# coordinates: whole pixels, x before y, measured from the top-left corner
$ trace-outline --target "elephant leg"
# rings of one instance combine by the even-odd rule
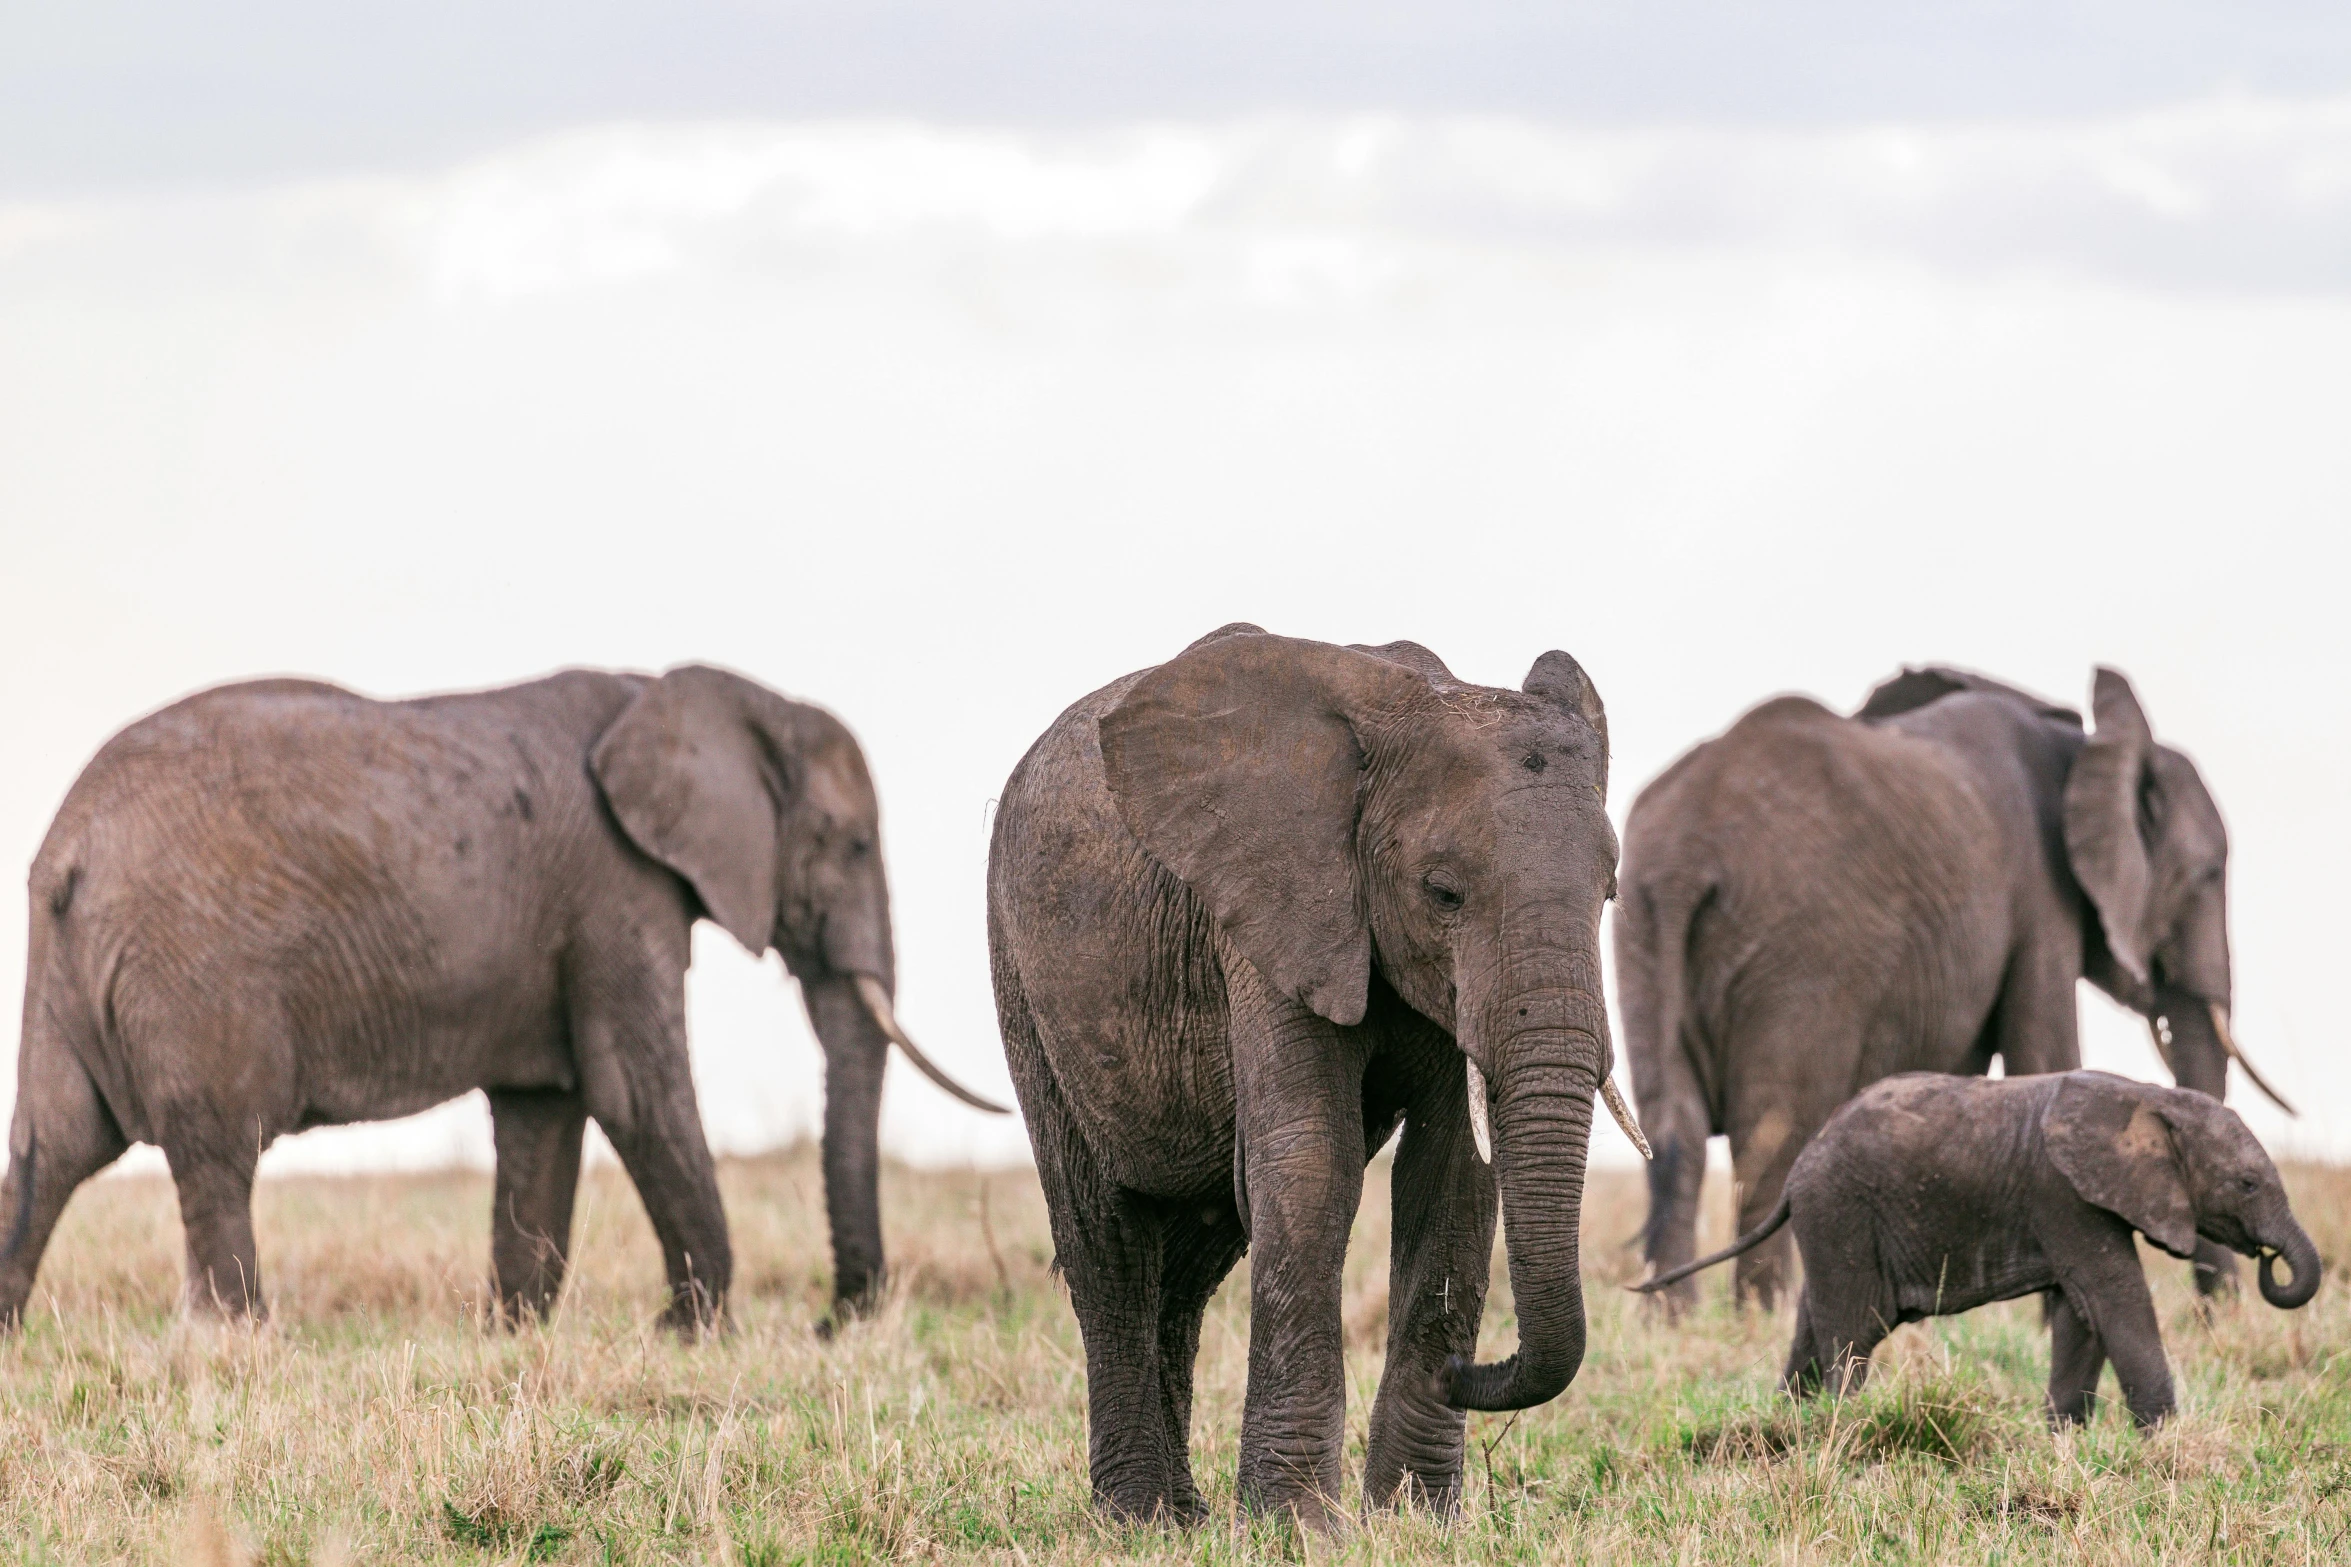
[[[1644,1254],[1652,1275],[1671,1270],[1695,1258],[1698,1216],[1708,1148],[1710,1120],[1703,1092],[1675,1041],[1658,1064],[1636,1056],[1633,1064],[1643,1126],[1655,1153],[1647,1168],[1649,1211],[1643,1234]],[[1670,1317],[1678,1317],[1698,1300],[1699,1284],[1693,1277],[1649,1298]]]
[[[2155,1309],[2130,1231],[2117,1227],[2119,1233],[2098,1236],[2061,1276],[2061,1287],[2071,1309],[2085,1319],[2086,1330],[2102,1345],[2136,1425],[2145,1430],[2172,1413],[2177,1401]]]
[[[637,1189],[662,1250],[669,1297],[661,1324],[688,1336],[716,1330],[722,1323],[732,1269],[731,1247],[711,1154],[702,1128],[686,1048],[681,974],[656,999],[635,993],[608,1012],[590,1011],[574,1022],[575,1051],[580,1062],[586,1108],[603,1130]]]
[[[1498,1194],[1491,1168],[1477,1159],[1468,1131],[1465,1078],[1459,1050],[1446,1041],[1424,1053],[1391,1178],[1391,1250],[1387,1353],[1370,1423],[1364,1486],[1366,1506],[1385,1506],[1403,1497],[1446,1513],[1456,1505],[1460,1489],[1466,1415],[1439,1396],[1440,1375],[1452,1355],[1473,1361],[1489,1278]]]
[[[1818,1125],[1790,1102],[1775,1097],[1757,1105],[1750,1103],[1733,1123],[1730,1134],[1737,1195],[1735,1233],[1744,1234],[1759,1226],[1777,1207],[1792,1164]],[[1785,1227],[1735,1262],[1734,1293],[1739,1302],[1771,1310],[1792,1278],[1795,1249],[1793,1228]]]
[[[1090,1479],[1097,1506],[1121,1518],[1143,1520],[1179,1514],[1184,1498],[1173,1472],[1188,1463],[1182,1447],[1170,1452],[1171,1437],[1188,1437],[1188,1401],[1183,1429],[1173,1432],[1161,1363],[1164,1245],[1160,1207],[1111,1183],[1058,1092],[1024,1003],[999,1001],[1007,1059],[1031,1138],[1055,1247],[1055,1266],[1068,1286],[1086,1357]],[[1188,1399],[1192,1368],[1182,1367],[1182,1386]],[[1191,1321],[1194,1347],[1198,1328],[1197,1312]]]
[[[183,1140],[167,1133],[164,1148],[176,1186],[184,1230],[186,1259],[185,1304],[191,1315],[262,1319],[268,1315],[261,1288],[251,1207],[252,1188],[262,1140],[258,1135],[248,1143],[233,1136]]]
[[[1887,1334],[1890,1315],[1874,1300],[1855,1300],[1831,1287],[1814,1298],[1811,1328],[1814,1362],[1819,1366],[1822,1383],[1834,1398],[1859,1393],[1868,1381],[1871,1354]]]
[[[1246,1250],[1248,1242],[1237,1213],[1227,1204],[1211,1204],[1196,1212],[1192,1205],[1168,1204],[1162,1218],[1162,1252],[1157,1351],[1163,1448],[1167,1458],[1169,1508],[1179,1520],[1196,1521],[1207,1511],[1195,1484],[1188,1457],[1195,1371],[1203,1314],[1215,1291]]]
[[[1797,1398],[1811,1397],[1820,1391],[1825,1370],[1823,1357],[1814,1329],[1813,1289],[1809,1282],[1799,1293],[1795,1329],[1780,1383],[1781,1390]]]
[[[1010,966],[998,955],[995,971],[1000,1031],[1032,1145],[1056,1251],[1055,1266],[1068,1285],[1086,1356],[1090,1479],[1097,1506],[1119,1517],[1142,1520],[1182,1513],[1186,1489],[1174,1478],[1179,1469],[1188,1475],[1189,1359],[1174,1378],[1161,1369],[1168,1294],[1164,1270],[1170,1251],[1186,1254],[1185,1244],[1168,1245],[1162,1231],[1165,1209],[1118,1187],[1106,1175],[1063,1098],[1047,1062],[1035,1020]],[[1196,1351],[1199,1309],[1191,1311],[1189,1336],[1176,1334]],[[1214,1292],[1193,1281],[1179,1292],[1184,1300]],[[1173,1418],[1171,1388],[1180,1388],[1183,1420]],[[1208,1272],[1204,1252],[1189,1266]]]
[[[28,1039],[20,1058],[17,1099],[9,1141],[9,1164],[4,1184],[0,1182],[0,1226],[6,1226],[0,1257],[0,1331],[19,1324],[45,1248],[77,1186],[118,1158],[128,1143],[89,1077],[65,1045],[43,1030]]]
[[[1237,1483],[1244,1503],[1263,1512],[1294,1515],[1316,1526],[1330,1525],[1341,1487],[1345,1416],[1344,1345],[1341,1294],[1346,1242],[1360,1202],[1365,1156],[1363,1085],[1367,1057],[1361,1030],[1341,1030],[1286,996],[1275,996],[1251,967],[1227,964],[1243,1176],[1253,1236],[1250,1355]]]
[[[2051,1335],[2051,1370],[2047,1395],[2048,1418],[2053,1428],[2084,1423],[2095,1415],[2098,1383],[2107,1359],[2104,1345],[2087,1319],[2077,1310],[2060,1289],[2044,1294],[2044,1309]]]
[[[1080,1144],[1058,1145],[1039,1132],[1040,1146],[1064,1148],[1047,1196],[1059,1188],[1070,1195],[1052,1206],[1057,1260],[1069,1287],[1086,1354],[1090,1475],[1096,1500],[1114,1515],[1137,1520],[1181,1515],[1185,1501],[1173,1471],[1184,1455],[1171,1451],[1159,1318],[1164,1273],[1163,1215],[1156,1203],[1105,1183]]]
[[[487,1094],[492,1112],[496,1165],[492,1226],[492,1285],[500,1319],[518,1323],[525,1314],[544,1319],[551,1309],[564,1281],[587,1113],[585,1101],[578,1093],[559,1090],[494,1090]]]
[[[826,1059],[822,1164],[834,1259],[834,1299],[836,1316],[864,1311],[879,1297],[885,1264],[878,1194],[878,1120],[888,1043],[846,979],[803,981],[803,999]]]

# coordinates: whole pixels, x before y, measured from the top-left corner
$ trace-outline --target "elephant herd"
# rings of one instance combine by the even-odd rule
[[[1250,1505],[1322,1519],[1339,1493],[1346,1418],[1340,1271],[1368,1160],[1395,1140],[1387,1359],[1370,1420],[1365,1497],[1449,1506],[1461,1485],[1465,1410],[1527,1408],[1564,1390],[1587,1349],[1578,1226],[1596,1096],[1653,1159],[1646,1253],[1670,1308],[1686,1303],[1706,1140],[1727,1133],[1740,1189],[1739,1293],[1769,1303],[1788,1279],[1786,1224],[1806,1250],[1792,1386],[1921,1311],[1894,1285],[1836,1293],[1839,1211],[1896,1222],[1896,1168],[1969,1112],[1931,1085],[2078,1069],[2075,982],[2084,977],[2146,1017],[2187,1104],[2116,1112],[2094,1090],[1980,1082],[2034,1122],[2016,1145],[2166,1157],[2221,1182],[2184,1128],[2213,1121],[2239,1181],[2268,1160],[2218,1101],[2233,1057],[2223,823],[2192,762],[2158,742],[2123,676],[2097,671],[2092,728],[2067,709],[1955,669],[1909,669],[1844,717],[1798,697],[1770,701],[1675,763],[1612,829],[1606,709],[1574,658],[1545,652],[1517,690],[1464,683],[1417,643],[1337,647],[1234,624],[1071,705],[1018,763],[996,813],[985,895],[997,1014],[1086,1353],[1092,1482],[1102,1504],[1129,1516],[1200,1514],[1189,1457],[1193,1369],[1205,1305],[1244,1252],[1254,1252],[1239,1489]],[[888,1049],[981,1110],[902,1030],[875,787],[855,738],[831,715],[719,670],[689,666],[656,677],[579,670],[496,691],[390,702],[281,679],[205,691],[124,729],[74,783],[34,861],[18,1089],[0,1210],[0,1317],[15,1322],[72,1191],[138,1140],[163,1148],[180,1198],[191,1310],[258,1315],[264,1310],[249,1202],[259,1152],[289,1131],[407,1114],[482,1089],[497,1151],[490,1274],[501,1315],[544,1314],[562,1286],[585,1122],[596,1119],[637,1187],[664,1255],[671,1325],[696,1333],[722,1321],[732,1254],[687,1060],[683,986],[692,923],[706,917],[795,975],[826,1060],[823,1159],[837,1312],[865,1304],[883,1277],[876,1124]],[[2109,1353],[2143,1419],[2169,1408],[2161,1350],[2044,1235],[2041,1266],[1996,1270],[1980,1299],[2045,1292],[2076,1417]],[[2317,1279],[2306,1237],[2102,1200],[2072,1180],[2110,1263],[2134,1231],[2194,1258],[2202,1288],[2231,1287],[2235,1252],[2284,1255],[2301,1299]],[[1508,1359],[1475,1358],[1498,1215],[1519,1329]],[[1609,901],[1638,1123],[1615,1091],[1599,942]],[[1944,1257],[2000,1184],[1965,1177],[1906,1245]]]

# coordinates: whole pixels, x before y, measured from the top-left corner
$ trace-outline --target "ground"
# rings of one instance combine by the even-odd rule
[[[59,1232],[21,1335],[0,1346],[0,1562],[654,1562],[751,1564],[974,1556],[1035,1566],[1100,1559],[1762,1561],[2345,1561],[2351,1555],[2351,1287],[2339,1271],[2304,1312],[2277,1313],[2252,1295],[2204,1320],[2177,1261],[2150,1257],[2182,1399],[2178,1417],[2144,1441],[2112,1403],[2087,1432],[2052,1438],[2039,1418],[2047,1342],[2029,1301],[1905,1329],[1879,1353],[1880,1379],[1857,1401],[1795,1408],[1772,1392],[1788,1319],[1731,1309],[1720,1273],[1690,1320],[1666,1326],[1616,1286],[1637,1275],[1638,1176],[1595,1173],[1584,1218],[1592,1328],[1584,1372],[1563,1398],[1520,1417],[1472,1415],[1470,1481],[1460,1519],[1384,1516],[1331,1541],[1235,1514],[1232,1489],[1246,1354],[1245,1272],[1217,1297],[1204,1337],[1193,1453],[1215,1516],[1192,1532],[1113,1528],[1089,1509],[1084,1456],[1082,1356],[1032,1175],[886,1171],[883,1196],[896,1283],[882,1312],[825,1342],[814,1331],[827,1295],[821,1186],[805,1150],[721,1166],[740,1262],[731,1334],[695,1348],[653,1332],[659,1263],[634,1195],[614,1171],[589,1176],[574,1280],[552,1326],[510,1335],[481,1328],[489,1182],[474,1175],[286,1179],[264,1184],[257,1207],[272,1326],[256,1332],[184,1324],[176,1313],[179,1231],[167,1183],[126,1177],[86,1187]],[[1356,1472],[1384,1325],[1385,1165],[1375,1167],[1348,1272],[1352,1465]],[[2351,1170],[2289,1169],[2297,1209],[2338,1271],[2351,1253]],[[1515,1333],[1500,1269],[1483,1341],[1490,1356]],[[1708,1241],[1723,1235],[1722,1193],[1710,1190]]]

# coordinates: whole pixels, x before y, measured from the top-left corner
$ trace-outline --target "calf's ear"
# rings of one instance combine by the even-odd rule
[[[2100,1072],[2067,1073],[2044,1113],[2043,1128],[2050,1161],[2083,1200],[2117,1215],[2166,1252],[2186,1258],[2194,1252],[2197,1240],[2194,1210],[2170,1128],[2146,1086]]]

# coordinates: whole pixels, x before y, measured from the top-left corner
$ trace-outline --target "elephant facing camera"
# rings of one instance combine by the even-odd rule
[[[2053,1345],[2046,1407],[2055,1426],[2088,1420],[2109,1360],[2134,1421],[2147,1429],[2175,1409],[2173,1381],[2133,1233],[2173,1256],[2193,1257],[2204,1244],[2258,1259],[2259,1291],[2272,1306],[2296,1310],[2313,1298],[2324,1273],[2316,1248],[2293,1214],[2275,1165],[2237,1114],[2206,1095],[2088,1070],[1998,1081],[1915,1072],[1882,1080],[1842,1107],[1796,1160],[1774,1213],[1727,1248],[1634,1286],[1638,1293],[1658,1292],[1760,1245],[1784,1226],[1792,1227],[1804,1269],[1795,1333],[1780,1385],[1798,1396],[1860,1388],[1874,1347],[1897,1325],[2041,1292]]]
[[[1465,1409],[1521,1409],[1556,1397],[1576,1375],[1586,1347],[1577,1222],[1596,1097],[1638,1134],[1614,1089],[1597,939],[1617,850],[1606,812],[1607,718],[1589,678],[1565,652],[1542,654],[1517,691],[1466,684],[1417,644],[1340,647],[1232,626],[1080,700],[1030,749],[1004,790],[989,859],[989,921],[999,1019],[1086,1351],[1092,1482],[1099,1503],[1124,1516],[1196,1519],[1204,1509],[1189,1463],[1193,1368],[1205,1304],[1245,1250],[1251,1252],[1249,1373],[1237,1479],[1247,1506],[1327,1524],[1340,1493],[1347,1420],[1340,1274],[1368,1160],[1397,1133],[1387,1362],[1369,1421],[1365,1501],[1452,1507],[1462,1481]],[[1499,1209],[1519,1326],[1516,1353],[1479,1364],[1476,1343]]]

